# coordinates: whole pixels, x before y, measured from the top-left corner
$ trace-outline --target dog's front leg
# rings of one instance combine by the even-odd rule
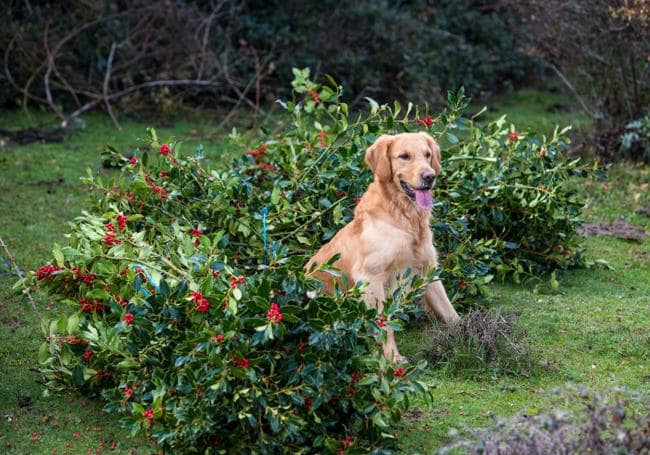
[[[380,280],[369,281],[368,287],[364,293],[363,298],[366,305],[371,308],[376,308],[378,312],[382,312],[385,295],[384,282]],[[383,343],[383,352],[386,359],[394,361],[398,363],[404,363],[408,360],[400,354],[396,345],[394,331],[389,327],[385,327],[387,334],[387,338],[385,343]]]
[[[457,322],[460,318],[449,300],[441,280],[437,280],[427,285],[425,292],[425,299],[426,307],[440,319],[447,324]]]

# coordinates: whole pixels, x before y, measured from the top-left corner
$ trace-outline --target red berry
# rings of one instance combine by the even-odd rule
[[[133,321],[134,317],[135,316],[131,313],[126,312],[123,318],[124,322],[128,325],[131,325]]]
[[[162,144],[160,148],[160,154],[164,156],[166,156],[170,155],[172,151],[168,144]]]

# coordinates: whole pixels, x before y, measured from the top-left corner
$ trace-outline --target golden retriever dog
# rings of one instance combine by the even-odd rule
[[[432,189],[441,170],[440,148],[434,139],[423,132],[392,135],[383,135],[365,152],[365,160],[375,176],[355,210],[353,220],[343,228],[311,258],[306,267],[309,271],[314,265],[326,262],[336,254],[341,254],[334,266],[347,276],[351,283],[362,281],[368,283],[364,296],[365,304],[382,312],[385,296],[395,289],[397,277],[409,268],[422,275],[428,268],[437,267],[437,254],[432,241],[432,233],[430,228],[431,210],[433,204]],[[442,283],[438,280],[427,285],[424,297],[424,308],[447,323],[458,321],[459,317],[449,300]],[[399,353],[392,330],[386,326],[387,339],[383,346],[384,357],[399,363],[408,362]],[[335,279],[342,285],[342,280],[322,271],[315,271],[314,276],[323,282],[327,291],[332,292]]]

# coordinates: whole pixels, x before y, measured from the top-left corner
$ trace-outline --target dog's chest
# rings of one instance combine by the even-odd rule
[[[391,270],[397,272],[402,272],[411,267],[419,267],[428,263],[432,248],[431,234],[428,229],[421,233],[414,231],[408,231],[382,221],[374,222],[371,229],[364,230],[362,240],[369,252],[375,259],[375,266],[385,271]]]

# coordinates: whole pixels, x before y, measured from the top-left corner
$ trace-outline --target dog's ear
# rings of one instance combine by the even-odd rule
[[[441,152],[440,148],[438,144],[429,134],[422,132],[426,139],[430,149],[431,153],[431,165],[437,175],[439,175],[441,171]]]
[[[372,171],[378,181],[387,182],[391,180],[392,176],[392,169],[389,156],[389,148],[393,141],[394,137],[390,135],[382,135],[376,140],[374,144],[367,149],[365,155],[365,160],[369,167]]]

